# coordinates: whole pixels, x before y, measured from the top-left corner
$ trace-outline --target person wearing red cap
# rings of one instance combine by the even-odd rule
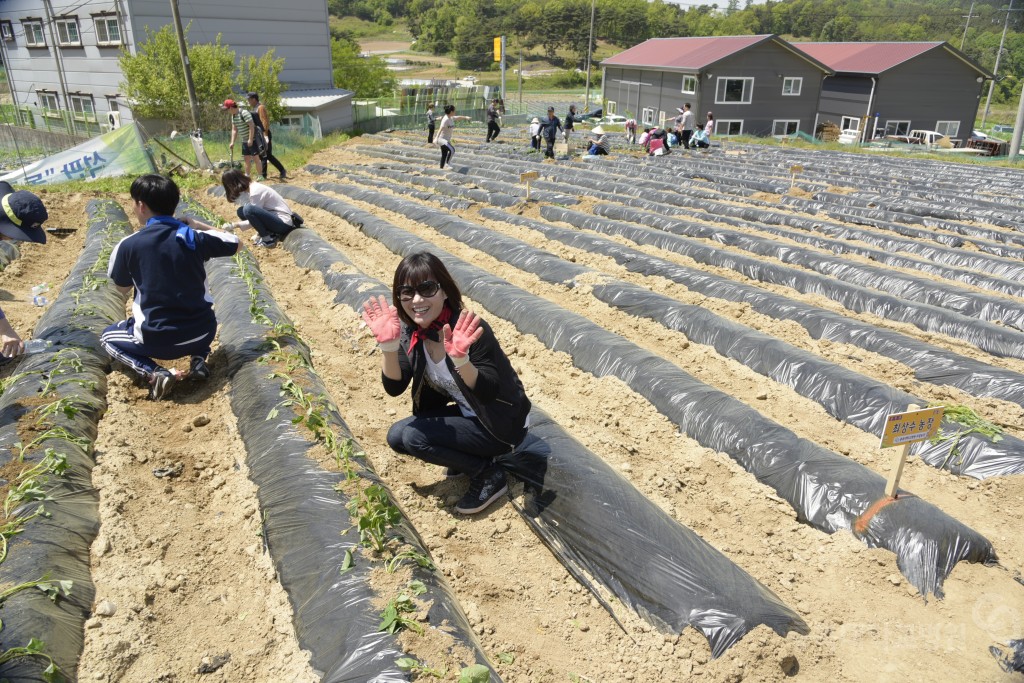
[[[233,151],[238,134],[243,135],[242,150],[245,162],[245,173],[252,178],[252,166],[256,164],[257,171],[261,170],[255,139],[256,127],[251,113],[239,107],[237,102],[232,99],[226,99],[221,108],[229,112],[232,123],[229,147]]]
[[[28,191],[15,191],[9,183],[0,180],[0,240],[28,241],[42,244],[46,243],[46,234],[40,225],[48,219],[48,212],[39,197]],[[0,309],[0,352],[5,359],[16,356],[24,352],[24,343]]]

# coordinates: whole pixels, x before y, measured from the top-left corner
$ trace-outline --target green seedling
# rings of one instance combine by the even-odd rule
[[[942,468],[946,468],[955,457],[955,464],[962,465],[962,456],[959,447],[962,438],[973,433],[987,437],[994,442],[1000,441],[1004,430],[998,425],[981,417],[969,407],[962,405],[945,406],[940,404],[932,407],[943,407],[943,419],[960,425],[965,428],[952,433],[942,431],[930,440],[931,445],[950,442],[950,450],[942,464]]]
[[[431,668],[411,657],[398,658],[395,663],[400,670],[419,675],[425,675],[440,679],[446,676],[448,670],[444,669],[435,669]]]
[[[479,664],[475,664],[461,669],[458,683],[489,683],[491,679],[490,674],[490,670],[486,666]]]
[[[2,607],[10,597],[21,591],[36,588],[46,594],[49,599],[55,603],[59,601],[60,597],[67,597],[71,595],[71,591],[73,587],[73,582],[69,580],[51,581],[48,575],[44,575],[42,578],[35,581],[26,582],[6,589],[0,592],[0,607]]]
[[[45,643],[32,637],[25,647],[13,647],[8,649],[0,654],[0,665],[24,657],[38,657],[46,660],[48,665],[42,673],[43,680],[47,683],[57,683],[65,679],[53,658],[44,651]]]
[[[423,634],[423,627],[414,620],[404,615],[417,611],[410,595],[403,593],[389,601],[381,613],[381,622],[378,630],[393,634],[406,628],[420,634]]]
[[[513,664],[515,662],[515,658],[514,654],[507,652],[502,652],[497,654],[497,657],[500,662],[507,665]]]
[[[396,554],[385,563],[385,570],[389,573],[394,573],[406,560],[410,560],[415,563],[418,567],[431,571],[435,569],[435,565],[428,556],[412,548],[408,548]]]
[[[349,502],[347,507],[351,515],[357,519],[354,526],[359,530],[360,544],[380,553],[386,549],[389,542],[388,531],[400,522],[402,517],[398,508],[392,504],[385,488],[377,483],[361,490],[358,495]]]
[[[343,559],[340,569],[339,573],[342,575],[355,568],[354,556],[351,550],[346,550]]]

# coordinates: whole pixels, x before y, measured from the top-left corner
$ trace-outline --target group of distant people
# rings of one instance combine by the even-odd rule
[[[710,147],[712,136],[714,132],[714,114],[709,111],[706,116],[706,121],[702,127],[695,126],[695,118],[690,103],[685,103],[682,108],[677,108],[678,114],[674,119],[674,125],[671,130],[657,126],[645,127],[642,134],[634,141],[641,145],[646,152],[651,155],[661,155],[670,153],[672,147],[681,145],[685,149],[706,149]],[[636,124],[632,120],[632,128],[635,136]],[[631,123],[627,122],[627,132]]]
[[[258,93],[251,91],[247,93],[250,110],[242,109],[234,99],[225,99],[221,108],[231,115],[231,133],[229,149],[234,150],[236,142],[240,137],[246,175],[251,177],[254,166],[263,180],[267,174],[268,164],[272,164],[278,171],[282,180],[287,178],[285,168],[273,154],[272,145],[272,137],[267,109],[260,101]]]

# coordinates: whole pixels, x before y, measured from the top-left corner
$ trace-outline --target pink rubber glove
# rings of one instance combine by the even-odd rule
[[[447,323],[443,328],[443,340],[446,353],[451,359],[457,368],[469,362],[468,355],[471,345],[480,339],[484,331],[480,326],[480,318],[470,311],[462,311],[453,330]]]
[[[401,327],[396,306],[389,305],[387,300],[382,294],[376,300],[372,298],[364,303],[362,317],[374,335],[382,351],[398,351]]]

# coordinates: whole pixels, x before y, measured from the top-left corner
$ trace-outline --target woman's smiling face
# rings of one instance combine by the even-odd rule
[[[426,280],[417,283],[408,282],[402,289],[408,287],[413,290],[412,297],[407,300],[402,296],[401,305],[410,318],[421,328],[428,328],[438,317],[442,312],[446,296],[444,292],[440,287],[436,287],[436,292],[429,296],[425,296],[419,291],[425,283],[430,282],[436,286],[436,280]]]

